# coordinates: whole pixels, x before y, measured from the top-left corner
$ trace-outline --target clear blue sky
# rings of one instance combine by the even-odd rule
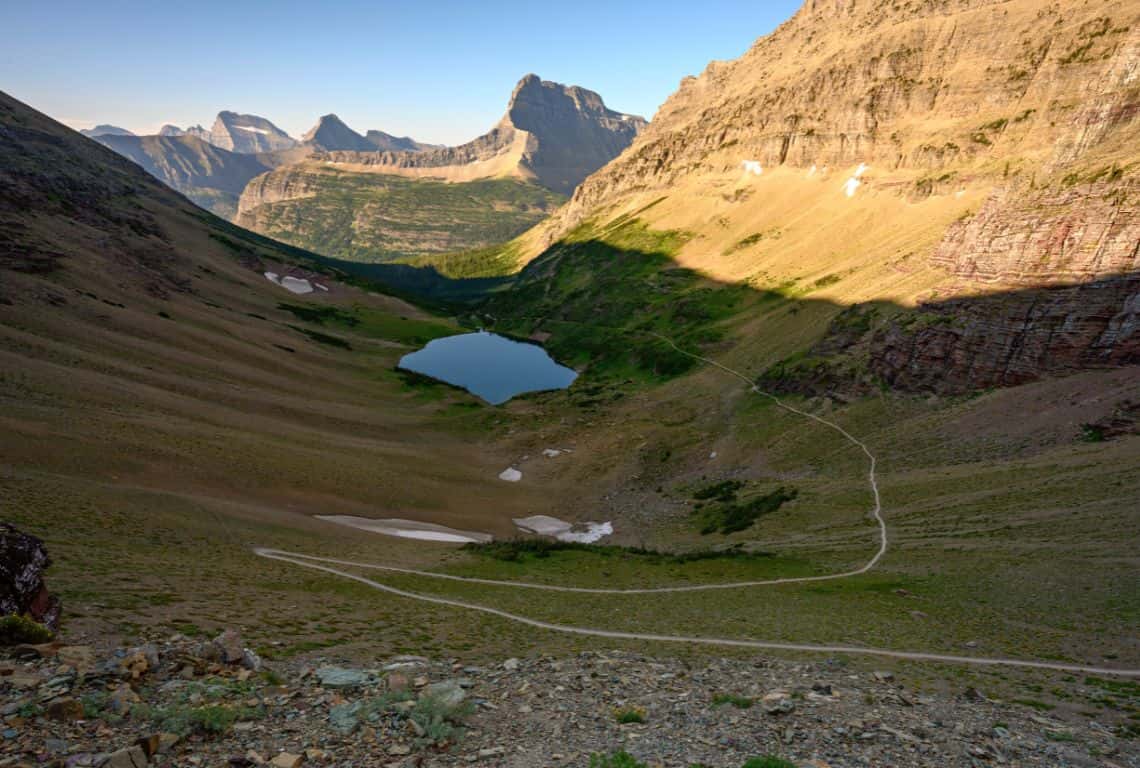
[[[501,0],[282,2],[127,0],[43,0],[20,2],[3,0],[4,45],[0,49],[0,89],[75,127],[108,122],[142,133],[155,131],[163,123],[210,125],[216,112],[226,109],[263,115],[296,137],[309,128],[320,115],[333,111],[359,132],[374,128],[431,142],[458,144],[484,132],[501,116],[512,86],[526,73],[599,91],[609,107],[650,117],[685,75],[698,74],[711,59],[733,59],[797,10],[800,0],[637,0],[581,0],[556,2]]]

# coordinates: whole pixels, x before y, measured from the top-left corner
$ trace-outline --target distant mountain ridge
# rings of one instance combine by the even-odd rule
[[[259,155],[230,152],[213,145],[195,136],[185,133],[180,135],[134,136],[108,135],[97,137],[98,141],[138,164],[145,170],[197,204],[227,218],[235,215],[240,194],[251,179],[271,168]]]
[[[108,124],[101,124],[89,129],[83,129],[79,131],[81,134],[90,138],[95,138],[107,135],[134,136],[134,133],[126,129],[116,126]]]
[[[608,110],[599,94],[584,88],[545,81],[532,73],[520,80],[513,91],[505,114],[490,131],[465,144],[419,152],[393,151],[366,153],[335,151],[320,155],[318,159],[336,164],[367,166],[371,171],[404,175],[467,179],[509,175],[531,179],[554,192],[569,194],[589,175],[621,153],[648,124],[643,117]]]
[[[337,115],[331,113],[321,117],[316,125],[302,136],[302,143],[318,149],[329,150],[370,151],[375,150],[375,146],[363,136],[350,129]]]

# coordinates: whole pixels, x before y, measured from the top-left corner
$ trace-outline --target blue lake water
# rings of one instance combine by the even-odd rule
[[[500,404],[521,393],[567,388],[577,377],[577,373],[553,360],[542,347],[509,339],[489,332],[480,332],[435,339],[420,350],[402,357],[398,367],[461,387],[493,405]]]

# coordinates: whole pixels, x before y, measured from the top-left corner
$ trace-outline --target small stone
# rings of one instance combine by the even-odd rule
[[[60,722],[70,722],[84,719],[84,708],[81,702],[73,698],[67,697],[52,700],[45,708],[45,715],[48,719]]]
[[[85,674],[95,668],[96,658],[94,649],[87,646],[65,646],[58,649],[56,656],[60,662],[71,667],[81,674]]]
[[[122,684],[109,694],[107,701],[107,708],[113,713],[124,716],[128,714],[133,705],[139,702],[140,698],[128,684]]]
[[[248,762],[254,765],[263,765],[266,763],[266,759],[259,753],[253,750],[249,750],[244,754],[244,759]]]
[[[249,648],[244,648],[242,656],[241,663],[244,668],[252,672],[256,672],[260,670],[262,666],[262,660],[258,654]]]
[[[119,665],[121,674],[128,677],[134,681],[140,678],[150,669],[150,664],[145,653],[138,651],[129,654],[121,660]]]
[[[133,746],[128,748],[119,750],[111,754],[102,768],[145,768],[148,764],[148,760],[143,749],[137,746]]]
[[[454,680],[448,680],[429,685],[424,689],[422,697],[431,698],[436,700],[445,707],[452,708],[456,707],[464,701],[466,694],[460,681]]]
[[[761,701],[766,712],[771,715],[778,715],[791,713],[795,708],[795,704],[786,691],[781,690],[777,690],[769,693],[764,696]]]
[[[396,744],[398,745],[393,745],[388,748],[388,754],[394,756],[403,756],[411,754],[411,749],[408,745]]]
[[[510,658],[503,662],[502,666],[504,670],[509,671],[516,671],[519,667],[520,663],[519,659],[515,658]]]
[[[374,682],[373,675],[363,670],[329,666],[317,669],[315,673],[323,687],[337,689],[345,689],[361,687]]]
[[[401,692],[409,689],[411,682],[407,675],[398,671],[391,671],[385,677],[387,690],[391,692]]]
[[[876,671],[872,673],[875,680],[881,683],[888,683],[894,680],[894,677],[893,673],[885,671]]]
[[[227,664],[237,664],[243,660],[245,649],[239,634],[231,629],[227,629],[214,639],[212,644],[217,653],[218,659]]]
[[[275,768],[299,768],[305,759],[303,755],[294,754],[286,752],[281,752],[272,759],[269,764]]]

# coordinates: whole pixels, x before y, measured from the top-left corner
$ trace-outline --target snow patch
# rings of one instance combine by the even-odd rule
[[[267,280],[286,289],[295,294],[305,294],[312,293],[314,289],[312,283],[306,279],[289,276],[280,277],[277,273],[268,271],[263,273]],[[321,290],[328,290],[326,287]]]
[[[762,175],[763,171],[762,165],[759,161],[753,160],[746,160],[741,163],[745,174],[750,174],[758,176]]]
[[[813,164],[807,174],[807,178],[813,178],[817,171],[817,165]]]
[[[858,179],[870,168],[864,163],[860,163],[856,170],[854,174],[854,178]]]
[[[611,522],[600,523],[590,522],[578,524],[572,524],[554,517],[543,515],[537,515],[525,518],[514,519],[515,526],[525,532],[545,536],[549,536],[565,542],[588,543],[593,543],[606,536],[613,534],[614,530]]]
[[[344,515],[334,515],[322,516],[318,515],[317,519],[379,534],[403,538],[453,543],[489,542],[494,537],[485,533],[459,530],[436,524],[402,519],[375,519]]]
[[[509,482],[519,482],[522,478],[522,472],[513,467],[509,467],[499,474],[499,479]]]
[[[554,458],[561,455],[563,451],[556,449],[547,448],[542,451],[543,455],[548,458]]]
[[[854,196],[856,191],[861,184],[858,178],[852,177],[845,182],[844,187],[846,196],[850,198]]]
[[[239,130],[256,133],[264,135],[269,135],[270,131],[263,129],[250,126],[234,125],[233,128]]]

